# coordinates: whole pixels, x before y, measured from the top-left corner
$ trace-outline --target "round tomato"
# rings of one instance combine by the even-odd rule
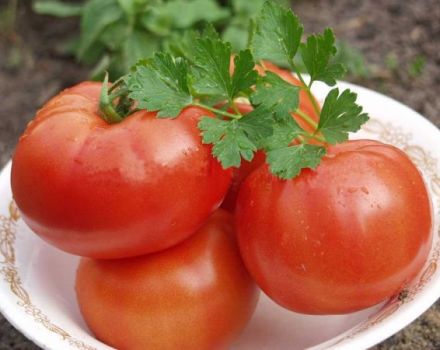
[[[422,176],[406,155],[396,148],[376,141],[363,140],[349,142],[328,148],[328,153],[316,170],[304,169],[298,177],[290,180],[280,180],[270,173],[267,166],[260,167],[249,176],[242,185],[237,203],[236,224],[240,249],[245,263],[257,283],[274,301],[287,308],[299,312],[313,314],[334,314],[347,313],[374,305],[395,294],[415,277],[425,262],[431,246],[432,231],[431,205]]]
[[[140,110],[117,124],[107,124],[99,115],[98,107],[101,84],[86,82],[66,90],[48,102],[38,113],[34,121],[30,123],[19,142],[13,158],[12,175],[12,188],[14,197],[25,221],[34,232],[53,245],[70,253],[97,258],[120,258],[159,251],[180,242],[195,232],[220,204],[230,184],[231,171],[222,169],[221,165],[212,156],[210,147],[202,144],[197,124],[201,116],[210,115],[208,111],[193,107],[186,108],[176,119],[158,119],[155,114]]]
[[[240,167],[233,170],[233,176],[231,186],[221,207],[232,212],[235,210],[236,202],[240,186],[243,180],[253,171],[265,162],[265,156],[263,152],[257,152],[253,160],[249,162],[243,159]],[[302,83],[288,71],[280,68],[270,62],[264,61],[264,68],[260,66],[255,67],[261,75],[265,75],[265,71],[269,71],[279,75],[281,78],[295,86],[302,86]],[[319,115],[315,112],[311,101],[305,90],[300,90],[299,106],[300,110],[307,114],[313,121],[318,122],[319,120]],[[300,126],[305,130],[309,132],[313,132],[314,128],[304,121],[301,117],[293,113],[293,117]],[[244,114],[249,113],[253,108],[249,105],[239,103],[237,105],[240,112]]]
[[[232,216],[227,212],[220,210],[213,214],[204,226],[195,234],[184,242],[165,251],[140,257],[120,260],[95,260],[83,258],[77,271],[76,290],[80,308],[86,322],[98,339],[118,349],[194,349],[201,350],[226,349],[240,333],[249,320],[255,308],[258,297],[258,290],[246,270],[240,257],[233,229]]]

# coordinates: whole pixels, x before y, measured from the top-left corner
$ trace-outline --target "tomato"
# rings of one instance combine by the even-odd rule
[[[328,148],[328,154],[315,171],[308,169],[303,170],[299,176],[290,180],[280,180],[270,173],[267,166],[260,167],[249,176],[241,186],[236,211],[236,225],[240,248],[244,262],[257,283],[274,301],[291,310],[311,314],[337,314],[351,312],[374,305],[397,293],[416,276],[425,262],[431,246],[432,224],[430,201],[421,174],[405,154],[396,148],[376,141],[363,140],[349,142]]]
[[[236,202],[240,186],[243,180],[255,169],[265,162],[265,157],[263,152],[257,152],[253,160],[250,162],[243,160],[240,168],[235,168],[233,172],[232,184],[221,207],[232,212],[235,210]],[[258,65],[256,68],[261,75],[265,75],[265,70],[279,75],[281,78],[295,86],[300,86],[303,84],[290,72],[280,68],[269,62],[265,61],[264,64],[265,69]],[[305,113],[311,117],[315,122],[319,122],[319,116],[314,110],[313,105],[308,95],[304,90],[300,90],[300,103],[299,108]],[[303,129],[309,132],[313,132],[315,129],[305,122],[302,118],[295,114],[292,114],[294,118]],[[251,112],[252,106],[240,103],[237,105],[240,112],[245,114]]]
[[[156,118],[155,114],[140,110],[117,124],[108,124],[99,116],[98,105],[101,84],[85,82],[63,92],[48,102],[38,113],[34,121],[29,124],[16,149],[12,169],[12,188],[14,197],[25,221],[40,237],[59,248],[74,254],[98,258],[121,258],[159,251],[180,242],[195,232],[220,204],[230,184],[231,171],[222,169],[221,165],[212,156],[210,147],[202,144],[197,122],[202,117],[211,113],[195,107],[186,108],[175,120]]]
[[[95,260],[83,258],[77,271],[76,290],[81,311],[88,325],[98,339],[118,349],[194,349],[201,350],[226,349],[239,334],[249,320],[255,308],[258,297],[258,290],[246,270],[240,257],[234,233],[232,216],[227,212],[220,210],[213,214],[204,226],[194,235],[182,243],[165,251],[141,257],[119,260]]]
[[[220,207],[232,213],[235,211],[236,204],[241,184],[246,178],[252,172],[261,165],[265,163],[265,154],[261,151],[256,152],[252,161],[247,161],[242,159],[240,167],[233,169],[232,181],[229,189]]]

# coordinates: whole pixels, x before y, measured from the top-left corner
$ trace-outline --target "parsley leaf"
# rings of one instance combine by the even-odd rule
[[[290,113],[295,111],[298,107],[299,103],[299,92],[300,88],[289,83],[276,74],[267,71],[266,75],[258,80],[255,92],[251,96],[251,102],[255,105],[262,105],[269,109],[274,109],[276,115],[280,118],[284,117],[285,118],[291,119]]]
[[[232,90],[229,96],[231,100],[241,92],[245,91],[255,84],[257,80],[258,74],[254,69],[255,65],[252,55],[250,50],[242,50],[234,59],[234,72],[232,78]]]
[[[135,71],[128,75],[126,82],[129,92],[129,97],[138,101],[138,108],[144,108],[153,111],[158,111],[158,117],[167,118],[173,118],[177,116],[183,108],[191,104],[192,100],[188,85],[188,67],[186,61],[181,58],[174,59],[170,54],[164,53],[156,53],[152,59],[144,60],[142,65],[137,66]]]
[[[268,109],[263,106],[260,106],[255,109],[238,120],[240,126],[246,133],[251,141],[257,146],[261,148],[264,139],[272,135],[273,131],[274,116],[273,111]]]
[[[331,87],[336,84],[336,80],[342,77],[345,72],[345,68],[339,63],[329,64],[331,57],[335,55],[337,51],[335,44],[335,39],[333,31],[327,27],[322,35],[311,35],[307,38],[307,42],[301,44],[300,50],[302,55],[302,59],[311,79],[311,83],[314,81],[322,81]]]
[[[362,112],[362,107],[356,104],[357,95],[349,90],[344,90],[339,96],[339,90],[336,88],[330,91],[325,100],[321,113],[320,120],[318,125],[317,132],[321,132],[329,143],[333,144],[343,142],[348,139],[348,132],[355,132],[359,130],[362,124],[364,124],[369,118],[367,114]]]
[[[214,155],[221,163],[224,168],[240,166],[242,157],[248,161],[252,160],[254,153],[257,149],[257,147],[249,138],[246,132],[240,125],[238,120],[227,121],[205,117],[201,119],[198,125],[200,130],[202,130],[202,139],[204,144],[214,144],[212,151]]]
[[[267,59],[282,65],[286,66],[290,65],[299,47],[303,31],[303,27],[298,18],[293,12],[271,1],[267,1],[263,6],[255,23],[255,32],[252,37],[251,45],[254,55],[257,60]]]
[[[296,138],[304,132],[294,119],[290,117],[291,118],[285,118],[281,120],[277,120],[272,126],[272,135],[266,138],[264,142],[264,148],[268,151],[289,146],[295,138]]]
[[[320,162],[322,157],[325,155],[326,151],[324,147],[307,144],[299,144],[301,145],[296,145],[277,149],[267,152],[267,159],[271,172],[283,179],[289,179],[298,175],[302,169],[307,168],[315,169]]]
[[[232,87],[229,70],[230,63],[231,49],[230,44],[225,42],[208,37],[209,38],[199,38],[194,44],[193,56],[195,65],[193,72],[195,78],[193,86],[197,93],[201,95],[215,95],[224,98],[228,98],[232,89]]]
[[[224,168],[232,167],[238,167],[241,163],[241,157],[249,161],[253,159],[254,154],[259,147],[260,149],[264,139],[272,134],[272,113],[264,108],[258,108],[243,116],[241,119],[228,121],[220,119],[208,118],[209,117],[202,118],[198,125],[202,133],[202,139],[204,144],[213,144],[213,154],[221,163]]]
[[[246,90],[255,84],[258,75],[254,68],[255,64],[250,50],[241,51],[234,59],[235,67],[232,78],[230,74],[230,66],[231,48],[230,44],[217,38],[212,33],[206,37],[201,38],[197,40],[194,46],[193,56],[195,67],[193,70],[195,78],[194,81],[194,87],[197,93],[201,95],[225,98],[231,101],[241,92]]]
[[[126,78],[117,82],[104,97],[102,106],[113,107],[112,102],[117,101],[116,109],[108,108],[109,113],[105,114],[113,122],[124,117],[136,108],[144,108],[158,111],[158,117],[175,117],[188,105],[199,106],[215,113],[217,118],[203,117],[198,123],[203,143],[212,145],[212,153],[225,168],[240,166],[242,158],[250,162],[258,150],[265,150],[271,172],[281,178],[288,179],[295,177],[305,168],[315,169],[327,151],[323,144],[332,144],[348,140],[348,132],[357,131],[369,117],[356,102],[356,94],[346,90],[340,94],[338,89],[330,90],[321,111],[314,103],[314,111],[321,116],[315,131],[311,133],[301,127],[291,114],[296,113],[296,118],[302,118],[315,127],[317,123],[310,121],[306,113],[300,113],[299,91],[304,88],[309,98],[313,99],[310,89],[313,82],[319,80],[333,86],[344,71],[342,66],[331,61],[336,52],[334,34],[329,28],[322,35],[310,35],[306,42],[301,44],[303,28],[297,17],[289,9],[284,9],[273,2],[266,1],[252,29],[249,41],[251,49],[240,51],[234,58],[234,69],[231,74],[231,44],[223,41],[213,26],[208,26],[203,35],[191,31],[168,42],[167,49],[184,58],[176,58],[167,53],[158,53],[153,58],[140,61]],[[303,86],[299,87],[289,83],[273,72],[260,77],[255,69],[254,55],[259,60],[268,59],[288,65],[297,73]],[[237,96],[250,100],[253,110],[244,115],[237,110],[241,105],[235,105]],[[297,56],[302,56],[302,61],[311,78],[308,86],[297,69]],[[320,141],[321,145],[307,144],[312,138]]]
[[[208,144],[213,144],[221,140],[221,139],[226,133],[228,128],[229,122],[226,120],[219,119],[207,117],[203,117],[198,124],[199,127],[202,132],[202,137],[203,143]]]

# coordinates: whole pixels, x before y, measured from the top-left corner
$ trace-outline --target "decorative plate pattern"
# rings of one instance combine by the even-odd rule
[[[14,201],[11,198],[9,206],[9,216],[0,215],[0,251],[2,259],[0,272],[3,276],[11,291],[17,297],[17,304],[25,310],[26,314],[33,318],[36,323],[40,323],[48,330],[58,335],[75,348],[81,350],[96,350],[96,348],[88,345],[83,342],[73,337],[66,331],[49,320],[42,310],[34,305],[29,294],[22,285],[21,279],[15,263],[15,244],[17,228],[17,221],[20,220],[20,215]]]

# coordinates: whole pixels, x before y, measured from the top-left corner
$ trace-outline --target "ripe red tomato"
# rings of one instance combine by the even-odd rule
[[[240,186],[243,180],[253,171],[265,162],[265,155],[261,152],[257,152],[253,160],[250,162],[243,160],[240,168],[234,169],[231,186],[221,207],[232,212],[235,210],[236,202]],[[269,71],[278,74],[281,78],[295,86],[301,86],[302,83],[288,71],[280,68],[269,62],[265,61],[264,64],[265,69],[260,66],[255,67],[262,76],[267,71]],[[319,122],[319,115],[315,112],[311,101],[307,94],[304,90],[300,90],[300,103],[299,108],[305,113],[311,117],[315,122]],[[309,132],[313,132],[315,130],[301,118],[297,115],[293,113],[293,117],[303,129]],[[253,108],[249,105],[243,104],[237,104],[239,111],[245,114],[250,112]]]
[[[421,175],[406,155],[395,147],[374,141],[365,140],[349,142],[328,148],[328,154],[316,170],[304,169],[299,176],[291,180],[281,180],[272,175],[266,166],[260,167],[249,176],[242,185],[237,204],[236,215],[236,225],[240,249],[245,263],[257,283],[274,301],[287,308],[299,312],[313,314],[335,314],[351,312],[374,305],[395,294],[419,272],[427,258],[431,243],[432,222],[430,201]]]
[[[241,260],[233,231],[232,216],[227,212],[220,210],[215,212],[203,227],[194,235],[180,244],[162,252],[141,257],[119,260],[95,260],[83,258],[78,269],[76,283],[76,291],[81,311],[88,325],[98,339],[118,349],[185,349],[210,350],[227,348],[248,322],[255,308],[258,297],[258,290],[246,270]]]
[[[210,147],[202,144],[197,122],[201,116],[212,115],[207,111],[193,107],[185,109],[177,119],[156,119],[155,114],[144,111],[137,112],[117,124],[108,124],[99,116],[98,105],[101,84],[86,82],[66,90],[51,100],[41,109],[20,140],[13,159],[12,176],[12,188],[14,197],[26,223],[42,238],[61,249],[74,254],[98,258],[118,258],[139,255],[161,250],[180,242],[195,232],[220,204],[230,184],[231,171],[222,169],[221,165],[212,156]]]

